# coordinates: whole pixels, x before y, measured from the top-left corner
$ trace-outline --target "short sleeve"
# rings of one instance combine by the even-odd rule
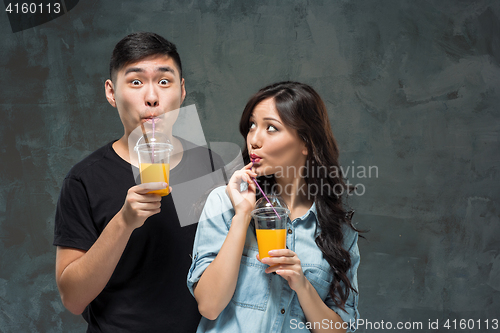
[[[187,281],[187,285],[191,293],[194,297],[193,287],[199,280],[205,270],[208,266],[216,257],[226,238],[234,211],[230,201],[225,192],[225,186],[217,188],[210,193],[207,199],[200,218],[198,225],[193,247],[192,263],[188,273]]]
[[[359,317],[358,306],[358,301],[359,295],[351,290],[348,299],[347,299],[344,307],[346,311],[336,306],[330,294],[325,301],[326,305],[338,314],[344,322],[349,324],[348,332],[354,332],[357,327],[356,322]],[[350,230],[346,235],[345,233],[346,240],[344,243],[350,255],[351,263],[351,267],[347,273],[347,277],[350,281],[352,287],[358,291],[357,271],[360,261],[360,256],[357,242],[358,240],[358,233]]]
[[[84,250],[88,250],[98,238],[98,233],[94,225],[87,193],[84,184],[79,180],[69,176],[64,179],[57,206],[55,219],[54,240],[53,245],[58,246],[70,247]]]

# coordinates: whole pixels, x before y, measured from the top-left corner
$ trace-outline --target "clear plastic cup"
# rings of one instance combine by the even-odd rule
[[[254,219],[260,259],[262,259],[269,256],[268,252],[271,250],[282,249],[286,249],[286,228],[288,216],[290,212],[282,200],[276,196],[268,196],[272,206],[263,198],[259,199],[256,204],[256,208],[251,213],[252,218]]]
[[[170,143],[150,142],[136,145],[134,149],[138,154],[139,169],[140,175],[141,183],[162,182],[169,183],[170,157],[173,147]],[[153,193],[165,196],[169,194],[169,187],[159,190],[155,190],[147,193]]]

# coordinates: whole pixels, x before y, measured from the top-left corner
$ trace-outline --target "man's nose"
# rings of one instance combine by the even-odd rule
[[[154,87],[150,87],[147,92],[145,98],[145,102],[146,106],[152,107],[156,107],[159,106],[159,96]]]

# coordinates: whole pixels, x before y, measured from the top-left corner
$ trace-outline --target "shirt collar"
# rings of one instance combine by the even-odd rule
[[[299,220],[303,221],[308,219],[312,213],[313,215],[313,216],[317,221],[318,219],[317,211],[316,207],[316,203],[314,201],[312,205],[304,215],[295,219],[295,220]]]
[[[314,201],[311,207],[308,211],[308,215],[310,212],[313,213],[317,220],[318,218],[316,206],[316,204]]]

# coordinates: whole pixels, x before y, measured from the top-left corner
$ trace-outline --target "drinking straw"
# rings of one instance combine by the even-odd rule
[[[155,118],[152,118],[152,128],[153,134],[152,132],[152,137],[154,140],[155,132]]]
[[[149,140],[148,140],[145,128],[143,124],[144,123],[141,123],[141,127],[143,134],[143,136],[148,147],[149,148],[150,148],[149,144]]]
[[[270,201],[258,183],[255,178],[251,178],[259,189],[263,196],[269,204],[279,219],[281,219],[280,215],[279,215]],[[254,160],[252,158],[252,169],[254,165]]]
[[[145,128],[143,123],[141,123],[141,127],[146,144],[148,148],[148,149],[152,149],[152,155],[151,157],[152,161],[150,162],[154,163],[154,146],[150,145],[150,143],[147,136]],[[154,137],[154,117],[153,119],[153,139]]]
[[[154,141],[155,131],[155,118],[152,118],[152,132],[153,130],[152,137],[154,143],[155,139]],[[152,163],[154,163],[154,144],[152,147],[152,156],[151,154]]]

